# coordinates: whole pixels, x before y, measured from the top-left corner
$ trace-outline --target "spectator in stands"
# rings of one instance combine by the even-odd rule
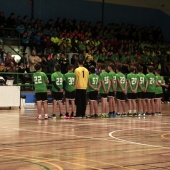
[[[34,50],[32,50],[32,52],[31,57],[30,55],[28,59],[29,61],[29,69],[31,73],[35,72],[35,70],[34,66],[39,63],[41,63],[41,58],[40,57],[36,55],[36,51]]]
[[[23,58],[22,56],[20,61],[19,62],[19,66],[21,62],[22,63],[23,63],[27,73],[31,72],[29,70],[29,63],[28,54],[26,53],[24,53]]]
[[[0,15],[0,27],[3,25],[5,25],[6,19],[3,12],[1,10]]]
[[[7,54],[5,58],[5,66],[7,67],[7,71],[10,66],[11,68],[11,64],[13,66],[16,62],[15,63],[14,56],[13,58],[11,52],[7,52]]]
[[[33,38],[33,45],[35,48],[37,53],[41,53],[42,51],[42,40],[41,33],[39,32],[37,32],[35,36]]]
[[[67,71],[67,67],[69,63],[69,61],[65,54],[66,53],[62,53],[60,59],[59,58],[59,63],[61,67],[61,73],[63,74],[67,73],[68,69]]]
[[[51,45],[54,49],[54,52],[57,53],[59,49],[59,46],[58,42],[59,44],[59,39],[55,33],[51,38]]]
[[[45,56],[42,56],[42,60],[41,64],[42,70],[43,72],[48,73],[49,69],[49,65]]]
[[[30,42],[31,35],[30,32],[24,32],[22,38],[23,52],[24,54],[25,52],[27,47],[30,47],[31,51],[32,49],[33,48],[31,43]]]
[[[56,63],[57,65],[59,61],[57,57],[57,54],[53,54],[52,57],[52,59],[48,62],[49,66],[49,72],[52,73],[54,72],[54,67]]]
[[[7,28],[14,28],[16,25],[15,15],[16,14],[12,13],[11,14],[7,19]]]

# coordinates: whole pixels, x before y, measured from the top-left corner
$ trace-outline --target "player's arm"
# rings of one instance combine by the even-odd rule
[[[90,88],[96,91],[96,87],[95,89],[94,87],[90,82],[89,80],[88,83],[88,84]]]
[[[103,88],[106,93],[106,91],[105,85],[104,81],[101,81],[101,85]]]
[[[111,81],[109,79],[108,86],[108,91],[107,89],[108,93],[111,86]]]
[[[125,90],[123,89],[121,84],[119,79],[118,81],[117,79],[117,84],[120,88],[122,92]]]
[[[61,90],[57,85],[55,81],[52,81],[52,83],[56,90],[57,89],[59,92]]]
[[[138,81],[137,79],[135,90],[134,88],[136,94],[137,91],[139,82]]]
[[[132,89],[131,81],[129,80],[127,81],[129,88],[130,86],[131,91],[134,92],[133,87]]]

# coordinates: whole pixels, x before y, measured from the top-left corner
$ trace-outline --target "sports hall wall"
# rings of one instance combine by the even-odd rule
[[[34,17],[45,21],[50,18],[55,19],[58,17],[75,19],[80,20],[85,20],[93,22],[101,21],[102,17],[102,3],[98,2],[90,2],[86,0],[34,0]],[[165,40],[170,42],[170,16],[164,13],[159,10],[146,8],[135,7],[123,6],[124,5],[105,4],[104,11],[104,25],[110,22],[119,23],[128,23],[147,26],[156,26],[161,27],[164,35]],[[11,12],[13,12],[17,15],[21,15],[22,16],[26,15],[31,16],[31,4],[30,0],[0,0],[0,11],[3,11],[6,17],[10,15]]]

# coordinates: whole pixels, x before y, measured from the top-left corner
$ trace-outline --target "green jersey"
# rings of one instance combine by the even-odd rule
[[[109,81],[109,73],[105,72],[107,71],[102,71],[99,76],[99,78],[100,82],[104,82],[105,89],[108,90],[110,89],[108,89]],[[103,86],[101,84],[99,91],[101,93],[105,93]]]
[[[164,84],[165,82],[163,78],[159,75],[157,75],[156,78],[156,83]],[[163,92],[162,86],[156,86],[155,93],[156,94],[162,94]]]
[[[116,75],[117,83],[119,80],[120,84],[120,85],[118,83],[117,86],[117,91],[122,92],[122,91],[120,87],[120,86],[121,85],[124,90],[125,88],[126,82],[126,78],[124,74],[120,72],[119,71]]]
[[[95,74],[90,74],[88,80],[88,81],[94,88],[98,88],[99,78],[99,76]],[[88,84],[87,91],[88,92],[94,91],[94,89],[92,89]]]
[[[138,81],[140,85],[139,87],[138,85],[137,92],[142,92],[141,88],[140,87],[141,85],[142,89],[145,89],[146,87],[146,78],[144,74],[142,73],[138,73],[137,76]]]
[[[69,72],[65,74],[64,77],[65,85],[65,89],[70,92],[75,90],[76,77],[75,73],[71,72]]]
[[[129,82],[127,88],[127,93],[134,93],[132,92],[133,89],[134,91],[136,87],[138,82],[137,79],[137,75],[134,73],[132,72],[128,74],[127,77],[127,81]],[[132,91],[131,89],[130,86],[131,85],[132,86]],[[130,84],[129,84],[129,83],[130,83]]]
[[[58,72],[54,72],[51,76],[51,81],[54,81],[59,88],[62,89],[63,89],[63,85],[64,75],[60,72],[56,71]],[[58,92],[58,91],[54,86],[53,84],[52,87],[52,91],[54,92]]]
[[[152,73],[148,73],[146,76],[146,80],[148,83],[147,93],[148,92],[155,92],[156,84],[156,76]]]
[[[114,71],[110,71],[109,74],[109,78],[111,82],[113,82],[114,87],[116,90],[117,87],[116,74]],[[111,84],[109,91],[110,92],[114,92],[113,87],[112,89],[112,85]]]
[[[46,82],[48,79],[45,73],[43,72],[38,71],[34,73],[33,76],[34,85],[35,89],[35,93],[47,92],[47,89]]]

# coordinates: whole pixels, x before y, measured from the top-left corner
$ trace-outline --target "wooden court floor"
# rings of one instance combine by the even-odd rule
[[[38,121],[35,119],[36,111],[25,111],[24,109],[12,108],[12,110],[0,109],[0,118],[1,122],[0,135],[0,170],[80,170],[170,170],[170,104],[163,104],[163,116],[131,117],[125,117],[89,119],[62,120],[44,120]]]

